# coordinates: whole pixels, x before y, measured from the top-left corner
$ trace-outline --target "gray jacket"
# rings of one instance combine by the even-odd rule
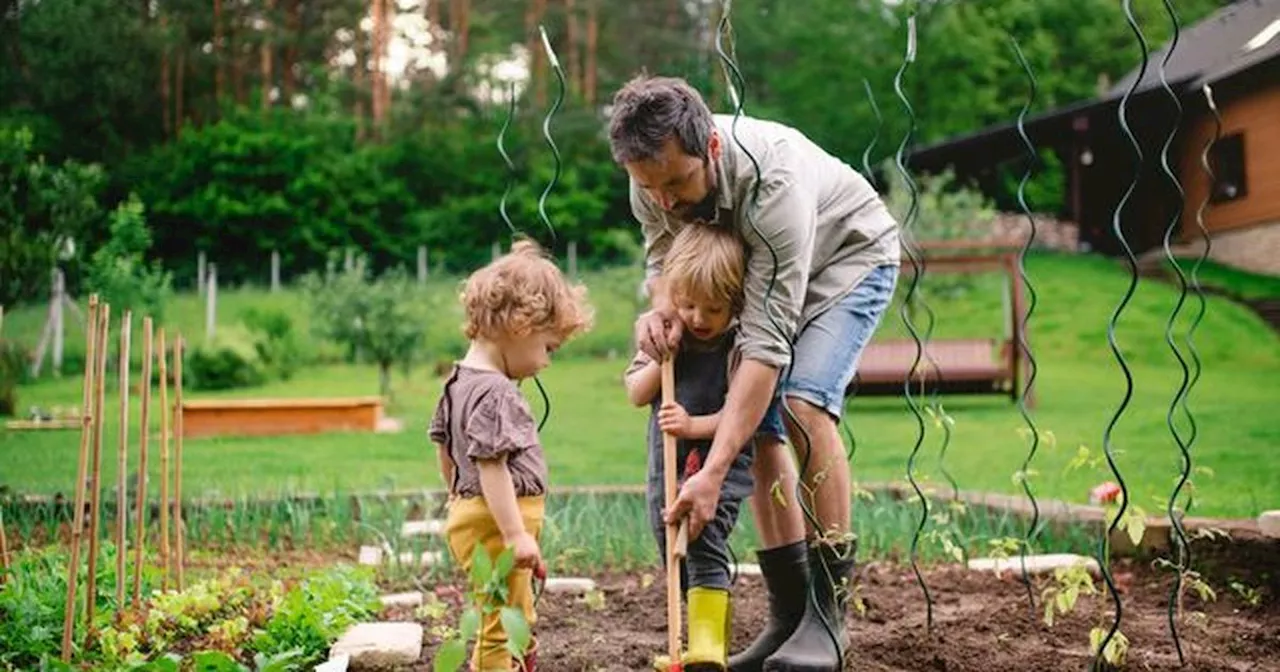
[[[900,264],[898,225],[868,181],[840,159],[833,157],[798,131],[778,123],[745,117],[738,119],[735,141],[732,115],[714,115],[723,150],[716,166],[719,207],[718,221],[736,226],[743,236],[749,255],[745,281],[745,299],[740,340],[742,356],[780,368],[789,364],[789,347],[802,327],[847,294],[876,266]],[[630,189],[631,210],[642,226],[645,241],[647,281],[660,274],[665,254],[678,230],[690,224],[668,215],[631,180]],[[755,176],[754,166],[738,142],[745,146],[761,169],[757,208],[749,208]],[[765,301],[772,279],[773,289]]]

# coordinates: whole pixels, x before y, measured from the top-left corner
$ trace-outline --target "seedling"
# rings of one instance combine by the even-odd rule
[[[1097,594],[1096,587],[1085,563],[1076,561],[1071,567],[1054,569],[1054,585],[1047,588],[1041,593],[1044,606],[1044,622],[1049,628],[1054,625],[1055,615],[1066,615],[1073,610],[1081,594]]]
[[[1251,608],[1257,608],[1261,605],[1262,599],[1262,593],[1257,589],[1249,586],[1238,581],[1233,580],[1229,583],[1229,587]]]
[[[531,642],[532,633],[522,611],[518,608],[499,606],[506,603],[509,596],[507,584],[507,579],[514,566],[514,550],[510,547],[505,548],[496,560],[491,560],[487,551],[482,545],[477,545],[472,557],[470,576],[469,605],[462,613],[458,628],[458,636],[443,643],[437,653],[434,668],[435,672],[455,672],[460,669],[466,657],[467,642],[475,638],[479,644],[481,622],[485,616],[498,613],[507,636],[507,649],[515,659],[521,658]]]
[[[1117,630],[1102,652],[1103,659],[1114,668],[1122,668],[1125,663],[1129,646],[1129,640],[1121,631]],[[1105,639],[1108,628],[1096,627],[1090,631],[1090,653],[1096,656],[1101,642]]]

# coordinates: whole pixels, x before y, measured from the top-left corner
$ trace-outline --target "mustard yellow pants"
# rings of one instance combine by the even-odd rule
[[[453,499],[449,504],[446,525],[446,538],[453,558],[469,576],[473,554],[477,545],[483,545],[492,560],[496,560],[505,547],[500,530],[484,499],[479,497]],[[511,670],[514,666],[507,646],[507,637],[500,621],[499,612],[495,608],[492,613],[483,615],[479,640],[472,654],[472,669],[484,672],[492,670]],[[531,630],[536,622],[532,589],[532,571],[528,569],[515,569],[507,576],[508,602],[501,606],[521,608]],[[545,513],[545,497],[517,497],[517,503],[526,531],[539,540]]]

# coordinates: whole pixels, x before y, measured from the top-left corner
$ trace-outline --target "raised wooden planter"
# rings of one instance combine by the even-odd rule
[[[184,401],[182,406],[183,420],[183,437],[190,438],[217,436],[251,436],[318,433],[336,431],[377,431],[383,412],[383,402],[380,396],[341,398],[238,399]]]

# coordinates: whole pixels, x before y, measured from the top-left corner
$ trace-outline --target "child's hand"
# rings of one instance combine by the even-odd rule
[[[690,417],[684,408],[679,403],[668,403],[661,406],[659,410],[658,419],[659,428],[679,438],[689,438],[692,428],[692,423]]]
[[[513,548],[514,554],[514,565],[518,568],[537,569],[542,563],[539,546],[535,538],[527,532],[522,532],[512,540],[508,542]]]

